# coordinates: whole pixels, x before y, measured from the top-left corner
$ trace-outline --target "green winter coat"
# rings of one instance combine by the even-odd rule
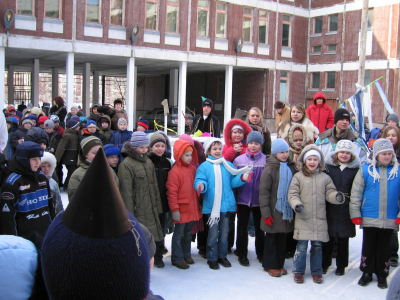
[[[140,154],[133,149],[129,141],[123,145],[122,154],[127,157],[120,163],[118,170],[118,175],[120,182],[120,189],[121,195],[128,211],[132,213],[140,223],[144,225],[152,234],[156,242],[164,239],[159,218],[159,214],[163,213],[161,200],[158,187],[154,165],[147,155]]]

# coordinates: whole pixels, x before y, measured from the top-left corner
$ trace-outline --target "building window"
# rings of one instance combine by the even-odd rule
[[[216,38],[226,38],[226,31],[227,11],[227,4],[225,3],[221,3],[217,2],[216,7],[217,8],[216,15]]]
[[[314,34],[318,34],[322,33],[323,21],[323,17],[317,17],[315,18],[314,19]]]
[[[338,14],[334,15],[329,16],[329,32],[332,32],[337,31],[338,27]]]
[[[259,43],[266,44],[268,43],[268,12],[264,10],[259,10]]]
[[[245,42],[251,42],[252,40],[252,17],[253,19],[252,12],[253,12],[252,8],[243,7],[243,38]]]
[[[59,19],[61,18],[61,14],[62,0],[46,0],[45,3],[45,17],[48,18],[52,18]]]
[[[179,0],[168,0],[167,3],[167,15],[166,32],[174,33],[178,33],[179,23]]]
[[[281,71],[280,74],[280,96],[279,100],[287,103],[288,97],[288,80],[289,82],[288,73],[285,71]]]
[[[371,83],[370,70],[365,70],[364,79],[364,86],[366,86],[370,84]]]
[[[314,89],[319,89],[320,85],[320,72],[314,72],[316,73],[311,73],[311,88]]]
[[[198,15],[197,26],[197,35],[200,36],[208,36],[208,31],[209,11],[209,1],[207,0],[199,0],[198,3],[198,12],[197,17]]]
[[[312,53],[321,53],[321,46],[313,46],[312,49]]]
[[[146,1],[146,22],[145,29],[157,31],[158,21],[157,23],[158,13],[158,1],[150,0],[152,1],[147,0],[149,1]]]
[[[34,5],[35,1],[33,0],[18,0],[17,3],[17,14],[24,15],[28,15],[33,16],[34,14]]]
[[[372,28],[373,26],[373,21],[374,9],[372,8],[371,7],[368,11],[368,28]]]
[[[336,73],[334,72],[327,72],[326,75],[326,89],[335,89],[335,78]]]
[[[336,52],[337,50],[337,45],[335,44],[329,44],[331,45],[327,45],[327,47],[326,51],[329,52]]]
[[[99,23],[101,16],[100,10],[101,6],[101,0],[87,0],[86,5],[86,21],[88,22],[92,22]]]
[[[110,3],[110,24],[112,25],[123,26],[124,24],[124,0],[111,0]]]
[[[291,17],[288,15],[283,15],[283,22],[282,41],[282,46],[291,47],[290,33],[291,33],[290,29],[291,23]]]

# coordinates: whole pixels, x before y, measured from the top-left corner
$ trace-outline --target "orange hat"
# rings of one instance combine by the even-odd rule
[[[182,155],[190,151],[193,151],[193,146],[191,145],[189,146],[187,146],[183,152]]]

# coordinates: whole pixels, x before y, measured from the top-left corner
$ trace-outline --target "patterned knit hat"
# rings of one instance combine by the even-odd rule
[[[119,118],[118,121],[118,125],[121,123],[126,123],[127,125],[127,120],[123,118]]]
[[[109,165],[101,148],[94,159],[70,201],[66,210],[58,215],[48,228],[42,247],[42,260],[43,276],[50,299],[68,299],[72,298],[89,299],[125,299],[142,300],[146,298],[149,292],[150,264],[149,250],[145,236],[137,220],[127,211]]]
[[[141,126],[145,128],[147,131],[149,127],[149,124],[147,120],[146,119],[142,119],[137,122],[137,126]]]
[[[89,120],[86,125],[86,128],[92,127],[96,127],[96,122],[92,120]]]
[[[166,141],[164,136],[160,133],[155,133],[151,135],[150,140],[150,148],[154,146],[155,144],[159,142],[164,142],[162,143],[166,144]]]
[[[339,152],[349,152],[354,157],[356,157],[356,155],[354,151],[354,147],[352,142],[350,140],[344,139],[342,140],[341,140],[337,143],[336,148],[334,152],[335,154]]]
[[[272,155],[276,155],[278,153],[289,151],[289,147],[287,143],[284,139],[280,138],[278,138],[273,141],[271,145],[271,151]]]
[[[51,120],[46,120],[44,123],[44,129],[55,128],[54,122]]]
[[[70,119],[66,124],[67,129],[76,129],[79,125],[80,123],[78,121]]]
[[[374,179],[374,184],[377,179],[378,183],[380,179],[381,178],[379,173],[377,172],[376,167],[377,160],[376,159],[379,153],[388,151],[392,151],[393,154],[391,163],[390,164],[394,165],[388,176],[387,180],[390,180],[395,178],[398,174],[398,169],[399,165],[396,156],[394,152],[393,146],[389,140],[384,138],[379,138],[381,139],[376,140],[373,145],[373,159],[371,163],[368,168],[368,172]]]
[[[132,146],[133,147],[137,147],[145,145],[149,145],[149,139],[147,135],[144,132],[140,131],[136,131],[132,133],[130,141]]]
[[[94,136],[91,136],[84,138],[80,143],[82,151],[84,157],[87,155],[91,148],[98,145],[103,146],[103,145],[100,139]]]

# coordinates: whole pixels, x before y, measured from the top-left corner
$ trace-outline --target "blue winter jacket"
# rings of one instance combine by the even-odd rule
[[[110,144],[112,144],[117,145],[121,150],[123,146],[123,144],[127,141],[129,141],[133,132],[126,129],[124,130],[123,131],[118,129],[117,131],[113,131],[111,134]]]
[[[201,192],[204,193],[202,213],[205,214],[210,214],[212,210],[214,200],[215,192],[215,182],[214,165],[210,162],[206,161],[201,164],[197,170],[195,179],[194,184],[195,189],[197,190],[197,186],[203,182],[205,189]],[[241,180],[242,173],[235,176],[229,173],[229,172],[221,162],[222,186],[222,194],[221,207],[220,212],[236,212],[236,202],[232,188],[233,189],[239,187],[246,183]],[[213,156],[209,155],[207,159],[216,160]],[[227,163],[234,169],[235,169],[234,165],[230,162]]]

